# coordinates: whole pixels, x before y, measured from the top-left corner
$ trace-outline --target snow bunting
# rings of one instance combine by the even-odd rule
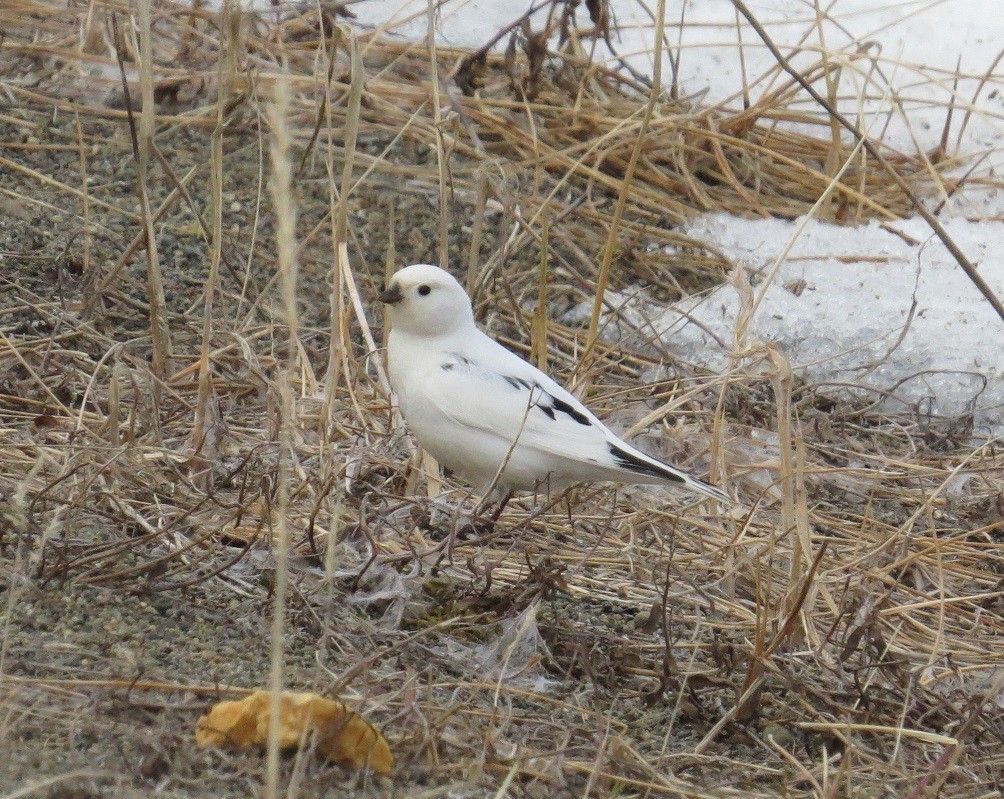
[[[389,378],[404,417],[421,446],[443,465],[468,481],[483,495],[493,490],[506,497],[514,491],[546,491],[585,481],[678,485],[722,501],[731,501],[724,492],[646,454],[618,438],[576,398],[541,371],[477,329],[470,299],[459,282],[437,266],[418,264],[398,270],[379,298],[388,308],[392,325],[388,343]]]

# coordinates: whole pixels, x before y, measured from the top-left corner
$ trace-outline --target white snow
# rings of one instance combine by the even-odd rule
[[[853,229],[808,220],[770,285],[761,282],[804,220],[751,220],[717,214],[695,219],[684,232],[713,244],[751,271],[765,295],[748,332],[751,337],[776,344],[803,375],[814,381],[865,386],[894,396],[893,404],[916,412],[953,415],[973,409],[977,432],[1004,433],[1004,325],[920,218],[893,224],[906,238],[883,229],[875,222]],[[964,158],[958,176],[978,162],[968,183],[947,202],[940,219],[1000,298],[1004,296],[1004,197],[996,177],[1004,165],[1004,64],[994,64],[1004,44],[1003,0],[748,0],[748,5],[785,54],[801,45],[794,65],[804,68],[825,51],[831,63],[840,64],[840,106],[888,148],[908,153],[932,150],[942,139],[951,105],[946,153]],[[753,30],[744,23],[740,26],[731,0],[669,0],[666,33],[670,47],[680,48],[679,84],[682,94],[733,108],[741,107],[744,86],[752,101],[787,81]],[[638,300],[628,304],[628,316],[644,317],[665,334],[664,345],[688,360],[722,368],[732,345],[738,294],[728,285],[665,312]],[[486,0],[452,0],[441,5],[435,20],[439,43],[478,47],[526,9],[529,4]],[[614,46],[637,69],[652,74],[654,33],[645,9],[656,7],[653,1],[612,0],[618,31]],[[427,32],[427,0],[367,0],[351,7],[363,25],[385,25],[395,35],[421,40]],[[580,22],[588,26],[585,4],[579,4]],[[802,110],[813,110],[812,101],[803,94]],[[673,80],[666,61],[663,81]]]
[[[971,150],[996,149],[1004,126],[1004,71],[997,68],[973,107],[971,100],[1004,46],[1004,14],[1000,0],[818,0],[823,22],[818,25],[813,0],[749,0],[747,5],[785,55],[798,45],[805,51],[792,60],[798,68],[812,63],[824,49],[832,62],[842,66],[842,109],[854,115],[862,102],[885,119],[883,139],[889,146],[913,152],[918,141],[927,149],[939,144],[950,103],[956,106],[949,144],[953,150],[963,114],[970,108],[980,109],[967,123],[961,141]],[[681,51],[678,79],[683,95],[701,97],[704,102],[739,107],[745,84],[753,100],[785,82],[771,53],[744,20],[737,34],[737,14],[731,0],[668,0],[666,34],[670,48]],[[479,47],[526,11],[532,3],[500,0],[445,0],[435,13],[437,41],[446,45]],[[649,11],[657,5],[651,0],[611,0],[617,30],[613,37],[614,49],[640,71],[652,74],[654,33]],[[428,17],[428,0],[366,0],[350,6],[360,24],[413,40],[425,39]],[[576,17],[584,28],[590,25],[585,3],[580,3]],[[908,116],[905,120],[886,95],[887,85]],[[664,53],[664,84],[673,79],[668,54]],[[544,12],[537,12],[535,30],[543,24]],[[598,57],[612,59],[612,55],[602,47]],[[802,108],[814,108],[806,95]],[[963,78],[954,86],[957,70]]]
[[[685,360],[724,370],[732,353],[770,341],[786,354],[796,371],[811,381],[881,400],[891,409],[912,411],[922,420],[932,414],[954,416],[973,410],[977,434],[1000,428],[1004,419],[1004,365],[1000,319],[962,273],[948,252],[920,218],[888,226],[905,234],[905,238],[872,222],[852,230],[811,220],[792,246],[772,283],[763,281],[790,240],[793,223],[781,220],[749,220],[711,213],[689,224],[682,232],[713,244],[733,261],[749,271],[755,294],[764,295],[743,342],[734,341],[740,295],[729,284],[703,297],[692,297],[669,310],[647,302],[642,294],[623,304],[620,317],[628,323],[612,335],[658,334],[664,345]],[[977,261],[988,251],[986,224],[957,219],[945,221],[950,235]],[[998,296],[1004,296],[1004,271],[998,267],[984,275]]]

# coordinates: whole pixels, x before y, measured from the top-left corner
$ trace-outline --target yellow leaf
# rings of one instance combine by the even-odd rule
[[[376,728],[341,702],[310,693],[283,692],[280,700],[279,739],[281,748],[292,748],[315,737],[318,752],[337,763],[361,768],[367,766],[382,774],[388,773],[394,765],[388,742]],[[220,702],[197,722],[196,741],[199,745],[244,747],[254,744],[264,745],[268,741],[270,725],[270,692],[257,691],[242,700]]]

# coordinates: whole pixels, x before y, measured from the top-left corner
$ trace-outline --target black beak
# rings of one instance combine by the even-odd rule
[[[378,298],[381,303],[393,305],[403,300],[404,296],[398,283],[391,283],[391,285],[383,291]]]

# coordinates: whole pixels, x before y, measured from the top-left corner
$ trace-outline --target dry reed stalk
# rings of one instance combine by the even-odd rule
[[[348,317],[345,306],[345,270],[350,268],[347,257],[348,229],[348,203],[351,192],[365,73],[356,36],[350,31],[343,31],[341,39],[348,42],[349,60],[351,75],[343,136],[344,159],[337,203],[334,194],[334,178],[333,127],[331,119],[331,81],[325,83],[327,123],[327,162],[329,181],[329,214],[332,220],[333,276],[329,302],[330,337],[326,378],[325,437],[335,414],[335,402],[342,374],[348,369],[349,347]],[[333,65],[336,53],[332,52],[327,56]]]
[[[801,568],[795,575],[800,582],[807,578],[805,567],[813,548],[812,529],[809,520],[809,495],[806,485],[806,458],[805,435],[800,421],[794,435],[794,499],[795,505],[793,539],[793,552],[795,547],[794,541],[798,542],[799,555],[802,561]],[[825,584],[821,585],[814,582],[809,588],[801,610],[802,634],[809,646],[818,647],[820,643],[819,636],[813,619],[817,594],[822,593],[830,599]]]
[[[782,614],[789,615],[798,603],[802,624],[798,641],[814,638],[812,586],[805,590],[812,553],[812,544],[809,534],[804,486],[804,448],[801,429],[792,407],[792,390],[794,378],[789,360],[772,346],[768,346],[767,359],[772,369],[770,378],[776,405],[778,441],[780,455],[778,481],[781,491],[780,526],[777,540],[786,541],[791,554],[783,601],[779,607]]]
[[[298,323],[296,302],[297,284],[297,261],[295,233],[296,217],[292,194],[291,140],[287,120],[289,112],[290,90],[286,81],[280,78],[273,85],[272,102],[266,107],[271,135],[270,160],[273,169],[270,184],[276,219],[276,235],[281,321],[287,332],[287,353],[277,375],[277,387],[281,402],[280,447],[277,475],[274,552],[276,571],[270,642],[270,729],[268,742],[266,796],[275,799],[279,796],[279,725],[284,666],[284,639],[287,592],[289,588],[289,511],[293,463],[293,433],[295,422],[295,406],[292,393],[292,384],[299,360]]]
[[[150,130],[141,130],[141,136],[136,131],[123,54],[125,39],[115,24],[116,51],[127,109],[134,156],[137,166],[137,193],[140,204],[147,266],[147,286],[149,301],[150,329],[153,342],[152,365],[154,376],[160,379],[170,377],[173,370],[171,340],[162,274],[148,192],[148,155],[152,145],[154,108],[152,101],[152,54],[148,60],[147,66],[141,70],[141,83],[144,96],[149,95],[151,99],[148,111],[141,111],[150,115],[145,125]],[[146,4],[146,37],[150,37],[149,0],[143,0],[140,4],[141,8]]]
[[[448,179],[449,165],[445,147],[444,122],[442,113],[441,90],[436,37],[436,0],[427,0],[427,20],[426,43],[429,54],[429,61],[431,94],[439,186],[438,202],[439,208],[439,239],[438,264],[442,269],[449,269],[448,249],[449,214],[448,189]]]
[[[110,289],[119,277],[121,272],[128,264],[133,256],[145,243],[145,229],[140,229],[130,243],[126,246],[114,265],[97,282],[95,290],[99,296]],[[153,214],[153,222],[158,222],[167,214],[179,198],[184,195],[185,187],[197,173],[197,169],[193,167],[179,182],[179,183],[158,207]]]
[[[638,164],[656,106],[662,90],[661,84],[666,0],[658,0],[655,23],[655,38],[653,75],[652,84],[648,99],[643,111],[638,132],[633,145],[618,195],[599,269],[585,348],[581,361],[582,367],[581,375],[585,378],[590,372],[592,354],[599,332],[599,323],[614,254],[617,247],[621,221]],[[579,390],[588,390],[588,384],[582,383]]]
[[[814,28],[818,39],[823,63],[823,79],[826,89],[826,97],[835,108],[839,100],[841,69],[829,56],[829,49],[826,44],[826,16],[820,6],[819,0],[813,0],[815,16]],[[843,146],[840,123],[831,116],[829,120],[830,134],[832,145],[827,152],[823,172],[829,177],[835,177],[841,167]],[[832,222],[836,220],[838,208],[828,204],[821,209],[820,220]]]
[[[397,225],[396,204],[392,197],[389,204],[388,239],[383,264],[382,285],[386,286],[390,283],[397,268],[397,258],[396,229]],[[389,314],[384,319],[381,341],[381,349],[385,351],[387,346],[388,340],[392,328],[392,324]]]
[[[548,369],[547,354],[548,330],[548,268],[551,261],[550,240],[550,226],[549,219],[545,218],[542,225],[537,292],[537,301],[532,317],[530,345],[531,351],[531,361],[541,370],[546,373]]]
[[[139,150],[140,168],[143,173],[148,173],[150,165],[150,153],[153,145],[156,123],[156,108],[154,102],[154,63],[151,24],[152,26],[151,0],[137,0],[137,12],[140,42],[139,65],[141,96],[141,103],[139,133]]]
[[[223,247],[223,183],[224,133],[231,95],[231,89],[236,71],[236,56],[239,46],[240,24],[240,8],[235,9],[231,0],[224,0],[220,18],[223,33],[218,65],[217,125],[210,138],[210,175],[212,216],[210,262],[204,292],[202,338],[198,362],[198,388],[192,437],[192,444],[196,455],[202,453],[206,440],[206,423],[210,408],[210,396],[212,389],[212,375],[210,361],[210,353],[213,330],[213,311]],[[207,488],[211,482],[211,468],[206,470],[205,480]]]
[[[92,239],[89,193],[87,185],[88,179],[87,159],[83,133],[79,113],[74,113],[74,119],[78,142],[81,184],[81,203],[83,223],[83,251],[81,256],[82,270],[87,279],[84,291],[84,300],[83,317],[88,320],[92,317],[99,299],[95,291],[97,281],[95,271],[90,259]]]
[[[469,296],[474,297],[480,268],[482,241],[484,233],[485,214],[488,200],[489,182],[487,171],[482,171],[477,178],[476,199],[474,210],[473,223],[466,268],[465,286]]]

